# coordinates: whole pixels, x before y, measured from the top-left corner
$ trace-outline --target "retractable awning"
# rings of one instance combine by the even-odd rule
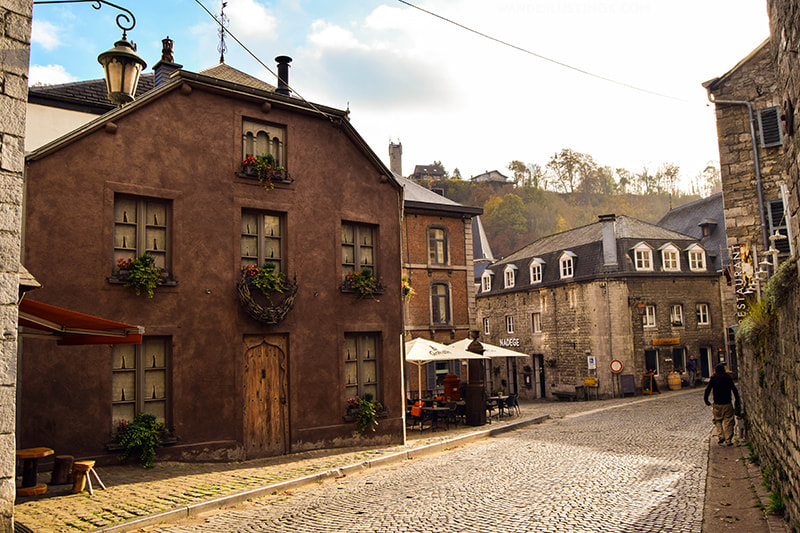
[[[20,335],[24,337],[32,337],[57,339],[57,345],[118,344],[141,344],[144,328],[98,317],[23,298],[19,305],[19,317]]]

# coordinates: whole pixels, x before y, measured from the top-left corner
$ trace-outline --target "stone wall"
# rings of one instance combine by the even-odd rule
[[[27,94],[32,6],[32,0],[3,0],[0,4],[0,322],[0,533],[13,532],[13,507],[15,495],[15,452],[17,329],[17,301],[18,297],[24,152],[25,110]]]

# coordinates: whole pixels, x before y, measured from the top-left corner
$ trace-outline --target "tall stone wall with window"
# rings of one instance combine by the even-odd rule
[[[780,492],[786,505],[786,517],[795,530],[800,530],[800,290],[795,283],[794,291],[780,310],[780,324],[773,352],[762,360],[747,350],[742,358],[748,367],[741,387],[747,411],[748,436],[761,459],[761,464],[772,472],[773,490]],[[798,158],[800,153],[800,66],[797,61],[800,48],[800,13],[794,0],[768,0],[771,39],[770,58],[777,77],[773,97],[779,107],[784,135],[784,162],[782,169],[788,193],[787,215],[795,259],[797,255],[798,237],[800,233],[800,162]]]
[[[0,322],[0,422],[0,533],[13,532],[13,507],[15,495],[15,452],[17,329],[17,302],[18,296],[23,178],[25,115],[27,94],[32,8],[32,0],[3,0],[0,4]]]

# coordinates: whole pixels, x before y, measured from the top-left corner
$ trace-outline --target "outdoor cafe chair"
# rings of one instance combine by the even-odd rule
[[[507,411],[508,411],[509,415],[514,411],[516,411],[516,414],[520,416],[521,412],[518,400],[518,393],[514,393],[509,395],[505,402]]]

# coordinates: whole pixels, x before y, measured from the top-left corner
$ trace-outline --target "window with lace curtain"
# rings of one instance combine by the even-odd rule
[[[143,413],[152,415],[160,422],[166,424],[168,411],[168,380],[170,339],[165,337],[144,337],[141,345],[112,345],[112,385],[111,390],[112,432],[120,420],[132,422],[136,414]]]

